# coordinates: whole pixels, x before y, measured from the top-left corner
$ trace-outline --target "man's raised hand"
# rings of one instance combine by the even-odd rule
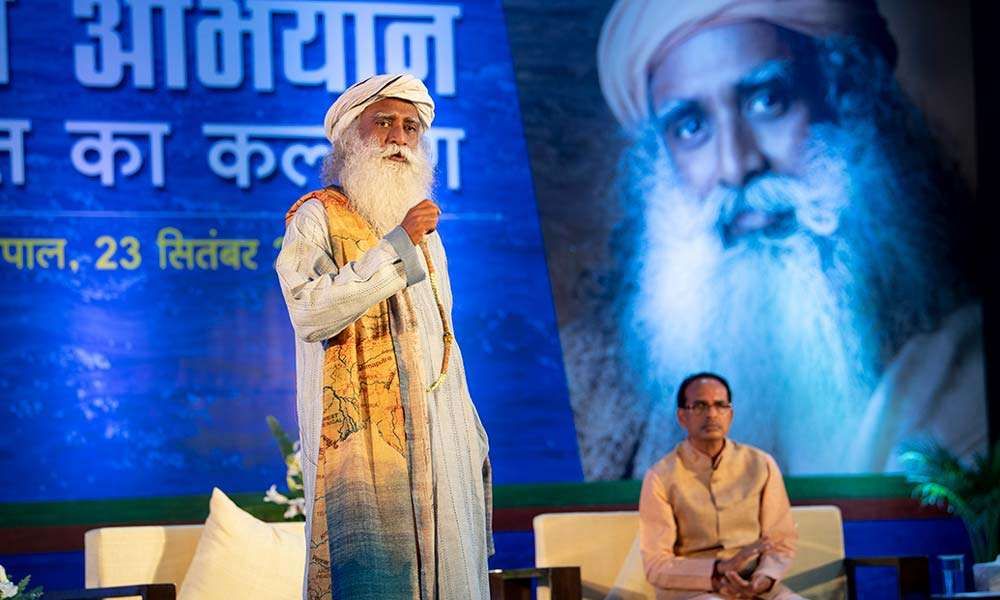
[[[427,233],[434,231],[436,229],[441,211],[439,207],[431,200],[425,199],[410,209],[404,217],[401,225],[408,235],[414,245],[419,244]]]

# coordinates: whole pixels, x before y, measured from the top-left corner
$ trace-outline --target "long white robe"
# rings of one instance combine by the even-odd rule
[[[297,404],[306,499],[306,540],[311,539],[311,520],[322,413],[323,342],[340,332],[376,304],[407,287],[416,312],[422,353],[420,366],[425,383],[436,380],[443,354],[442,327],[423,257],[400,226],[391,231],[360,259],[338,270],[333,261],[324,206],[315,198],[303,204],[288,225],[276,267],[296,337]],[[488,599],[487,556],[493,552],[491,524],[492,508],[491,479],[487,460],[488,439],[469,394],[461,354],[456,341],[452,349],[448,374],[442,385],[427,397],[434,482],[438,600]],[[441,299],[451,320],[452,298],[445,253],[439,236],[435,232],[426,237],[439,282]]]

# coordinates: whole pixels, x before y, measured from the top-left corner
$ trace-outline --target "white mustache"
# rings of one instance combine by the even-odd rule
[[[748,212],[758,212],[777,216],[794,217],[794,221],[814,235],[827,236],[832,234],[839,225],[841,211],[846,207],[840,185],[830,186],[832,177],[803,179],[784,175],[765,175],[738,189],[717,187],[706,200],[709,206],[717,207],[718,213],[716,224],[720,231],[730,228],[739,217]]]
[[[377,156],[380,158],[387,158],[397,154],[399,154],[409,162],[412,162],[414,155],[414,151],[406,146],[399,145],[391,142],[379,150]]]
[[[791,199],[794,193],[793,189],[795,185],[788,177],[770,175],[761,177],[740,189],[717,187],[712,193],[708,201],[716,204],[720,207],[719,220],[720,225],[728,225],[740,214],[747,211],[758,211],[771,213],[786,212],[794,209],[794,205]]]

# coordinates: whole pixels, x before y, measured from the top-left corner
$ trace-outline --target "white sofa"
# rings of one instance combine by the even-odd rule
[[[105,527],[86,532],[84,540],[85,546],[85,584],[87,588],[101,588],[152,583],[172,583],[178,591],[189,569],[200,538],[205,526],[201,524],[187,525]],[[288,522],[269,524],[274,528],[286,530],[304,538],[304,522]]]
[[[536,567],[580,566],[584,599],[635,600],[654,599],[654,591],[645,580],[637,544],[638,512],[585,512],[540,514],[534,518]],[[204,525],[106,527],[89,531],[85,534],[85,568],[87,589],[157,583],[172,584],[179,590],[187,574],[203,531]],[[832,506],[793,507],[792,512],[800,536],[796,558],[785,584],[810,599],[843,598],[850,593],[852,571],[858,565],[889,566],[899,569],[899,595],[915,593],[926,598],[928,587],[927,559],[923,557],[845,558],[842,522],[839,508]],[[304,539],[304,523],[267,524]],[[539,585],[538,600],[549,600],[548,590]]]
[[[580,566],[584,599],[652,600],[655,596],[653,587],[645,580],[637,543],[638,513],[634,511],[622,512],[584,512],[540,514],[534,518],[536,567]],[[800,537],[795,560],[785,582],[790,588],[813,600],[845,597],[847,590],[844,563],[845,556],[842,523],[840,510],[834,506],[793,507],[792,512]],[[539,585],[538,600],[548,600],[548,590]]]

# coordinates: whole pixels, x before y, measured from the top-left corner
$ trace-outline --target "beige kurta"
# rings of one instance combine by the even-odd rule
[[[744,546],[767,534],[773,542],[789,546],[790,551],[764,553],[755,569],[779,582],[791,564],[797,536],[788,498],[778,466],[770,455],[754,447],[726,440],[724,448],[714,461],[685,441],[650,468],[644,479],[640,499],[640,546],[646,578],[657,589],[657,600],[695,598],[712,591],[711,578],[715,560],[732,557]],[[769,596],[782,597],[791,593],[777,583]]]

